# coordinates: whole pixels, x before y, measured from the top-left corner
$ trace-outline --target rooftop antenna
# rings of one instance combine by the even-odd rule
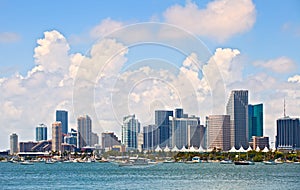
[[[286,117],[286,110],[285,97],[284,100],[284,117]]]

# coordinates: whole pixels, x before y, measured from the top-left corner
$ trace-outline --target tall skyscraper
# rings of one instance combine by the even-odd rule
[[[47,126],[44,124],[39,124],[36,128],[36,141],[42,141],[47,140]]]
[[[233,92],[232,90],[226,107],[226,115],[230,116],[230,128],[231,141],[230,145],[235,147],[238,148],[243,145],[244,149],[248,147],[248,91],[246,90],[234,90]]]
[[[62,134],[67,134],[68,132],[68,112],[64,110],[56,110],[56,121],[60,121],[62,125]]]
[[[76,147],[81,148],[85,146],[91,146],[92,130],[92,122],[91,118],[87,115],[83,116],[80,116],[77,120],[78,134],[77,138],[79,139],[77,140],[78,146]]]
[[[249,141],[252,141],[252,136],[256,136],[261,137],[263,136],[263,104],[259,104],[255,105],[248,105],[248,137]]]
[[[10,153],[11,155],[15,154],[19,152],[18,147],[18,135],[15,133],[14,133],[10,135]]]
[[[208,143],[207,141],[208,147],[209,148],[220,148],[224,151],[228,151],[230,148],[230,116],[228,115],[211,115],[207,117],[206,116],[207,130],[207,137]]]
[[[55,151],[60,152],[62,149],[62,145],[61,147],[62,141],[62,124],[59,120],[58,122],[54,122],[52,125],[52,151]]]
[[[180,118],[172,117],[171,122],[170,120],[171,126],[171,131],[172,129],[170,141],[171,140],[172,140],[171,147],[177,146],[175,147],[179,148],[182,148],[183,146],[187,147],[191,146],[191,140],[197,133],[200,133],[200,131],[197,131],[198,125],[200,129],[200,118],[195,116],[189,117],[187,115],[187,118]],[[200,145],[200,141],[196,146],[199,147]],[[200,139],[200,134],[199,134],[198,139]],[[193,133],[196,132],[196,134]]]
[[[172,142],[170,138],[171,138],[171,134],[172,130],[170,123],[169,116],[173,117],[173,111],[161,110],[156,110],[155,113],[155,124],[158,128],[159,136],[159,143],[160,147],[165,147],[168,145],[170,148]]]
[[[135,115],[128,115],[123,118],[122,133],[122,144],[124,144],[126,148],[126,150],[130,150],[137,149],[138,147],[138,134],[140,131],[140,122],[135,117]]]
[[[300,122],[299,118],[291,118],[287,116],[284,117],[277,120],[277,129],[276,144],[276,148],[279,149],[285,149],[290,150],[295,149],[299,150],[300,148]]]
[[[156,125],[148,125],[143,127],[143,147],[145,150],[149,150],[154,151],[157,146],[159,143],[158,129]]]

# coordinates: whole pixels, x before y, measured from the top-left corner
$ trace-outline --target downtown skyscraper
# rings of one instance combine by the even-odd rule
[[[158,136],[160,148],[161,147],[171,146],[171,135],[172,129],[170,123],[169,116],[173,117],[173,111],[163,110],[156,110],[155,113],[155,125],[157,126],[158,130]]]
[[[230,147],[234,146],[238,149],[241,145],[245,148],[249,147],[248,146],[248,90],[232,90],[226,106],[226,115],[230,115]]]
[[[64,110],[56,110],[56,121],[60,121],[62,125],[62,134],[67,134],[68,132],[68,112]]]
[[[127,151],[128,150],[134,150],[138,148],[138,134],[140,131],[140,122],[135,117],[135,115],[130,115],[123,117],[122,134],[122,144],[124,144]]]
[[[256,105],[248,105],[248,137],[249,141],[252,141],[252,136],[262,137],[263,135],[263,104],[258,104]]]
[[[80,148],[84,147],[85,146],[91,146],[92,132],[92,122],[91,118],[87,115],[83,116],[81,116],[77,118],[77,129],[78,127],[77,134],[77,147]]]
[[[52,125],[52,151],[55,151],[60,152],[62,149],[62,145],[61,147],[62,141],[62,124],[59,120],[58,122],[54,122]]]

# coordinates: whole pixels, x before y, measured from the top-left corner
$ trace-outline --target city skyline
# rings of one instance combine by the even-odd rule
[[[0,33],[0,87],[1,93],[0,104],[2,108],[0,134],[0,151],[9,148],[9,134],[17,133],[20,142],[34,139],[34,127],[42,122],[49,127],[57,119],[48,110],[68,110],[69,129],[76,128],[77,117],[84,112],[93,118],[93,131],[99,134],[105,130],[114,131],[121,137],[122,116],[135,113],[144,127],[154,123],[154,110],[166,110],[181,107],[188,113],[199,116],[201,121],[211,114],[225,114],[225,104],[228,99],[230,91],[236,89],[247,89],[250,93],[251,104],[264,103],[264,129],[263,134],[270,137],[270,142],[274,142],[276,133],[276,120],[283,116],[283,99],[286,99],[287,109],[286,113],[292,117],[299,117],[300,93],[300,58],[297,51],[300,47],[300,24],[299,1],[293,0],[288,2],[247,0],[243,1],[234,0],[223,3],[219,1],[174,1],[162,2],[153,1],[145,2],[102,2],[92,1],[88,4],[79,1],[58,3],[40,2],[33,5],[27,2],[7,1],[0,6],[0,19],[2,26]],[[105,35],[117,29],[125,31],[138,24],[152,22],[152,27],[146,24],[132,32],[121,35],[123,42],[118,38],[102,39]],[[194,49],[204,53],[185,51],[189,48],[176,48],[177,43],[181,45],[188,44]],[[195,46],[184,40],[193,38],[200,40],[203,47]],[[95,94],[81,94],[83,85]],[[125,42],[137,39],[144,43],[134,45]],[[148,39],[160,39],[150,44]],[[135,12],[129,7],[139,7]],[[219,80],[210,80],[216,76]],[[174,42],[171,46],[167,41]],[[80,9],[83,14],[77,14]],[[174,29],[171,34],[168,29]],[[155,34],[157,38],[150,38]],[[88,69],[87,76],[84,69]],[[110,57],[115,57],[107,62]]]

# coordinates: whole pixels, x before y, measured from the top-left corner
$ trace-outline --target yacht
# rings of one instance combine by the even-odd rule
[[[251,161],[235,161],[234,164],[237,165],[254,165],[255,163]]]
[[[33,163],[29,161],[23,161],[19,163],[22,165],[33,165]]]
[[[223,160],[219,162],[221,163],[219,164],[233,164],[232,160]]]
[[[262,162],[266,165],[275,165],[278,164],[274,161],[264,161]]]

